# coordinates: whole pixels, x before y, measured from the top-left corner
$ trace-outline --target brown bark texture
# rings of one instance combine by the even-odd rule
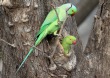
[[[1,6],[0,9],[0,18],[1,16],[0,21],[0,33],[2,32],[1,26],[3,25],[3,16],[1,15],[3,15],[1,11]],[[0,46],[0,59],[2,55],[1,54],[1,43]],[[0,35],[0,39],[2,36],[2,34],[0,34]]]
[[[97,14],[95,15],[94,22],[94,26],[89,39],[87,46],[84,52],[83,53],[83,57],[84,57],[81,62],[81,60],[80,59],[80,63],[77,65],[75,75],[74,73],[73,78],[110,78],[110,0],[100,0],[100,2],[98,8]]]
[[[15,48],[2,42],[3,59],[3,63],[2,78],[110,78],[110,61],[109,63],[110,57],[110,48],[109,50],[110,44],[110,17],[110,0],[100,0],[100,1],[97,13],[94,20],[94,26],[92,31],[86,48],[84,52],[82,52],[82,46],[77,33],[77,28],[75,23],[75,19],[70,18],[67,20],[64,28],[68,34],[73,34],[78,37],[78,42],[76,46],[74,47],[74,51],[77,59],[76,61],[76,65],[74,69],[75,70],[68,71],[59,66],[58,66],[56,70],[50,70],[48,69],[50,65],[50,61],[49,59],[45,57],[44,52],[46,52],[47,54],[53,52],[49,50],[50,46],[49,47],[48,42],[54,46],[54,43],[46,40],[45,38],[42,43],[38,46],[36,47],[43,51],[42,53],[37,50],[36,49],[34,53],[33,52],[26,62],[19,72],[15,75],[15,71],[16,71],[19,65],[29,50],[30,46],[25,44],[30,44],[31,46],[34,42],[35,33],[38,31],[41,24],[49,11],[52,7],[49,5],[54,2],[52,1],[46,0],[48,1],[41,0],[37,0],[33,2],[31,1],[27,1],[17,0],[15,1],[11,1],[12,5],[10,4],[6,4],[6,5],[3,9],[5,13],[4,18],[4,25],[1,25],[2,33],[1,37],[6,41],[12,44],[15,44],[16,46]],[[66,3],[62,0],[56,0],[54,1],[57,7],[59,5]],[[60,51],[56,51],[55,56],[58,52]],[[65,32],[63,32],[64,36]]]
[[[45,58],[45,54],[51,53],[52,51],[50,50],[51,46],[48,45],[52,44],[53,47],[54,45],[55,47],[54,42],[49,41],[51,40],[44,39],[41,44],[36,47],[42,51],[40,52],[39,50],[35,49],[35,50],[30,56],[18,73],[16,75],[15,73],[18,67],[28,52],[30,48],[34,43],[35,34],[37,33],[41,25],[47,14],[52,8],[51,4],[53,3],[56,7],[57,6],[67,2],[64,0],[3,0],[2,7],[3,12],[4,10],[4,25],[1,26],[2,32],[2,36],[1,38],[5,40],[7,42],[14,45],[16,47],[11,46],[8,44],[4,42],[2,42],[3,61],[3,67],[2,74],[2,78],[71,78],[72,76],[73,69],[70,71],[68,71],[63,68],[59,66],[57,66],[56,70],[49,70],[50,62],[50,61],[46,56]],[[74,18],[68,18],[64,27],[64,30],[62,31],[66,31],[61,35],[68,34],[72,35],[74,34],[77,38],[77,44],[74,48],[74,50],[72,47],[73,52],[71,53],[76,52],[71,56],[76,55],[77,59],[76,63],[78,63],[82,58],[82,45],[79,39],[79,37],[77,31],[77,27]],[[56,54],[60,51],[56,50],[55,54]],[[54,57],[56,57],[55,55]]]

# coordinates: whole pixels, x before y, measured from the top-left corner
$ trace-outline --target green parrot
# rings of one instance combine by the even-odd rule
[[[47,35],[52,34],[56,35],[57,31],[61,28],[60,27],[58,24],[58,19],[59,16],[59,19],[62,23],[68,16],[68,15],[72,16],[77,12],[77,8],[73,5],[71,3],[68,3],[64,4],[56,8],[57,13],[58,13],[58,18],[55,11],[54,9],[50,11],[45,20],[41,26],[40,29],[36,35],[36,37],[35,42],[33,47],[31,47],[28,53],[24,59],[23,60],[19,67],[18,66],[17,73],[19,70],[25,62],[29,56],[33,51],[35,48],[35,46],[39,45],[39,44]]]
[[[72,36],[69,35],[69,36],[64,37],[61,43],[61,45],[62,45],[64,50],[64,54],[67,56],[68,55],[71,48],[71,45],[74,44],[75,46],[76,42],[76,37]]]

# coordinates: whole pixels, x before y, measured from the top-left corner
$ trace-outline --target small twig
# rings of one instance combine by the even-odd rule
[[[48,74],[53,77],[54,77],[58,78],[59,77],[51,72],[48,73]]]
[[[54,5],[52,3],[51,5],[55,11],[56,14],[58,19],[58,22],[60,22],[60,20],[56,9]]]
[[[35,46],[33,46],[36,50],[43,52],[43,51]],[[31,46],[33,45],[29,45]]]
[[[23,45],[28,45],[35,48],[37,50],[41,52],[44,52],[42,50],[33,45],[28,44],[30,43],[26,43]]]
[[[49,57],[50,58],[52,58],[55,53],[56,49],[58,45],[59,39],[59,37],[56,38],[55,46],[52,53]],[[63,28],[67,18],[66,18],[62,25],[61,26],[60,30],[59,30],[58,34],[61,35]],[[52,6],[54,9],[58,18],[58,25],[60,26],[61,23],[60,22],[58,14],[54,6],[52,4]]]
[[[63,78],[67,78],[67,75],[58,75]]]
[[[15,48],[16,47],[15,44],[12,44],[2,39],[0,39],[0,41],[2,41],[7,44]]]
[[[49,44],[48,40],[47,41],[46,39],[47,45],[49,48],[50,51],[51,49],[51,48]]]
[[[28,44],[30,43],[26,43],[23,45],[29,45],[27,46],[33,47],[37,50],[44,53],[43,56],[48,57],[48,55],[44,52],[46,51],[43,51],[35,46],[33,45]],[[38,51],[38,53],[39,53],[39,52]]]
[[[66,18],[63,23],[60,29],[58,34],[61,35],[63,28],[67,18]]]
[[[53,51],[50,57],[51,58],[52,58],[55,52],[59,42],[59,37],[57,37],[56,40],[55,45],[57,46],[55,46]],[[60,30],[58,34],[61,35],[62,30],[66,20],[65,20],[62,25]]]

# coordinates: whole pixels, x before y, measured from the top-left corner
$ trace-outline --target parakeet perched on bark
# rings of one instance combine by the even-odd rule
[[[64,54],[67,55],[68,55],[71,48],[71,45],[74,44],[75,46],[76,42],[76,37],[72,36],[67,36],[65,37],[64,37],[61,43],[63,47],[64,50]]]
[[[68,4],[64,4],[56,8],[57,13],[58,13],[58,17],[57,16],[55,10],[54,9],[50,11],[45,20],[41,26],[40,29],[36,35],[36,37],[35,41],[34,46],[30,48],[30,50],[26,56],[23,60],[23,62],[22,62],[17,70],[17,73],[22,66],[29,56],[33,51],[35,49],[35,45],[36,47],[46,36],[50,34],[54,34],[55,36],[55,34],[60,28],[60,26],[58,24],[58,19],[59,16],[59,20],[62,22],[66,20],[65,19],[69,16],[68,15],[72,16],[77,12],[77,8],[73,5],[70,3],[66,3]]]

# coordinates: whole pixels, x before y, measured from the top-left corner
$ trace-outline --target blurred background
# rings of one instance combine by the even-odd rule
[[[94,15],[96,14],[97,8],[99,1],[100,0],[71,0],[72,3],[77,6],[78,10],[78,13],[75,15],[76,21],[78,28],[78,32],[82,41],[83,47],[83,51],[85,49],[88,39],[89,36],[92,28],[94,19]]]
[[[78,32],[80,36],[81,40],[83,44],[83,50],[84,50],[88,40],[88,38],[90,34],[91,28],[93,27],[94,15],[96,14],[97,8],[99,1],[97,0],[70,0],[73,4],[77,6],[78,10],[78,12],[75,16],[78,27]],[[2,59],[1,45],[0,43],[0,72],[2,69],[2,60],[1,57]],[[1,21],[2,18],[0,18],[0,26],[1,24],[2,26],[1,22],[2,24],[2,19]],[[0,17],[2,16],[2,13],[0,9]],[[0,36],[1,38],[1,33]]]

